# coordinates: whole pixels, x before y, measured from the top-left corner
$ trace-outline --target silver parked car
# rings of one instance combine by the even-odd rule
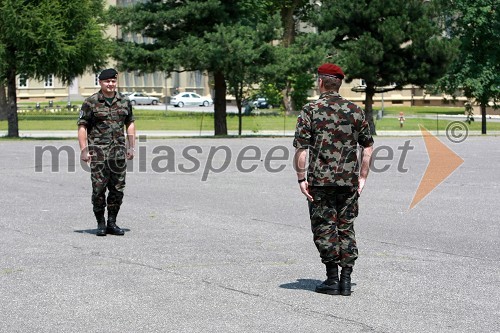
[[[185,105],[208,106],[213,103],[213,99],[209,97],[205,97],[193,92],[183,92],[171,97],[170,104],[171,105],[178,107],[182,107]]]
[[[133,106],[134,105],[146,104],[157,105],[159,102],[159,98],[153,97],[140,92],[135,92],[127,95],[127,96]]]

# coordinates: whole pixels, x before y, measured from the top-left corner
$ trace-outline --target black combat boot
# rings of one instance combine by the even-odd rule
[[[108,218],[106,232],[109,234],[116,235],[120,235],[118,236],[124,235],[124,230],[123,230],[116,225],[116,214],[112,214],[108,212]]]
[[[341,271],[340,280],[340,294],[344,296],[350,296],[351,294],[351,275],[353,268],[351,267],[343,267]]]
[[[104,211],[100,211],[98,212],[94,212],[98,225],[98,227],[96,233],[97,236],[106,236],[106,221],[104,215]]]
[[[340,293],[339,281],[338,272],[338,267],[336,263],[327,263],[326,266],[326,271],[327,279],[321,284],[316,287],[315,292],[327,294],[332,295],[339,295]]]

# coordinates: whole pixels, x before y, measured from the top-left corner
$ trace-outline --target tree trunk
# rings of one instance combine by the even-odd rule
[[[367,83],[366,89],[365,92],[365,109],[364,107],[366,118],[370,127],[370,131],[372,135],[376,135],[376,130],[375,125],[373,119],[373,97],[375,93],[375,86]]]
[[[286,114],[292,114],[290,113],[294,110],[293,109],[291,94],[291,84],[290,80],[287,80],[286,84],[286,88],[282,91],[283,99],[283,103],[285,110]]]
[[[8,132],[7,137],[19,137],[18,119],[17,108],[16,82],[16,68],[9,68],[7,72],[7,79],[8,95],[7,99],[8,105],[7,112],[8,128]]]
[[[238,135],[241,136],[242,134],[242,115],[243,87],[244,86],[243,82],[241,82],[237,84],[234,84],[235,87],[237,87],[237,93],[235,94],[238,111],[239,120],[238,129]]]
[[[480,104],[481,114],[482,122],[481,133],[483,134],[487,134],[486,119],[486,107],[487,105],[483,103]]]
[[[283,29],[284,29],[282,41],[284,47],[289,47],[294,41],[296,33],[295,25],[296,25],[294,14],[295,10],[299,4],[301,0],[294,0],[288,5],[290,6],[285,6],[281,8],[281,18]]]
[[[226,92],[227,88],[225,78],[223,72],[214,72],[214,86],[215,90],[214,103],[214,135],[227,135],[227,119],[226,104]]]
[[[241,97],[237,96],[236,97],[236,101],[238,112],[238,135],[241,136],[242,134],[242,102]]]
[[[8,108],[6,92],[6,87],[2,84],[0,84],[0,121],[3,120],[7,120]]]
[[[294,13],[301,0],[294,0],[287,6],[283,6],[280,13],[283,32],[282,43],[283,47],[288,48],[294,42],[296,34],[296,23]],[[282,91],[283,97],[283,102],[286,114],[290,114],[293,110],[293,106],[291,96],[291,81],[287,78],[286,84],[286,88]]]

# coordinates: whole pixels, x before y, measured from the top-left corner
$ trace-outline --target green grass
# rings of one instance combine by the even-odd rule
[[[460,115],[464,115],[465,109],[462,107],[446,107],[424,106],[415,106],[411,107],[399,106],[393,106],[389,107],[384,107],[384,115],[399,115],[400,112],[403,112],[405,116],[410,115],[435,114]],[[374,108],[374,113],[375,115],[380,108]]]
[[[376,129],[381,131],[392,130],[420,130],[420,125],[424,127],[428,130],[445,130],[449,123],[456,121],[460,121],[464,122],[465,118],[458,118],[455,120],[449,120],[439,119],[439,120],[428,118],[406,118],[403,128],[399,128],[399,122],[398,118],[393,118],[385,117],[376,121]],[[469,130],[476,131],[481,131],[481,121],[475,121],[470,124],[466,124]],[[495,122],[487,121],[487,129],[489,130],[500,131],[500,122]]]
[[[134,113],[136,120],[136,125],[138,129],[145,130],[190,130],[197,131],[201,130],[205,131],[214,129],[214,116],[210,113],[206,114],[198,113],[167,111],[158,111],[136,110]],[[42,111],[29,111],[31,112],[19,113],[19,130],[76,130],[77,126],[78,113],[74,112],[62,111],[58,113],[50,113]],[[256,132],[266,130],[292,130],[295,128],[296,116],[285,117],[281,115],[273,114],[262,115],[242,116],[242,126],[243,130]],[[237,130],[239,121],[238,116],[233,114],[227,114],[227,125],[229,130]],[[7,121],[0,121],[0,130],[7,130]]]
[[[139,130],[173,130],[210,131],[214,129],[214,118],[212,113],[194,113],[174,111],[161,111],[135,110],[136,125]],[[396,116],[400,112],[404,112],[406,119],[402,130],[419,130],[419,124],[430,130],[445,130],[447,125],[452,121],[439,118],[443,114],[463,114],[463,110],[458,108],[442,108],[412,107],[393,107],[386,108],[385,117],[376,121],[376,130],[401,130]],[[59,112],[41,111],[33,111],[19,113],[19,130],[76,130],[77,126],[78,112],[63,110]],[[276,112],[271,112],[266,114],[247,116],[242,117],[242,127],[244,131],[259,132],[269,130],[280,131],[284,130],[291,131],[295,130],[296,115],[286,116],[280,115]],[[238,115],[228,114],[227,119],[227,125],[229,130],[233,131],[238,129]],[[471,130],[481,130],[480,118],[476,117],[476,121],[467,126]],[[489,130],[500,130],[500,122],[491,122],[487,124]],[[7,130],[7,121],[0,121],[0,130]],[[464,121],[466,116],[455,119],[459,121]],[[439,109],[438,115],[434,110]],[[423,111],[427,111],[424,115]]]

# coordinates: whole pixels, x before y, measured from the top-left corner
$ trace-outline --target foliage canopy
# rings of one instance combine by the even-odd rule
[[[457,42],[442,35],[442,30],[434,16],[431,4],[420,0],[360,0],[354,2],[350,0],[323,1],[315,23],[321,31],[337,29],[337,34],[332,46],[331,61],[339,63],[344,69],[348,82],[354,78],[364,79],[366,86],[365,110],[373,132],[374,128],[372,112],[373,95],[378,92],[399,89],[408,84],[420,86],[434,82],[443,75],[449,62],[455,58]]]
[[[68,83],[76,77],[83,74],[87,69],[92,68],[95,72],[103,66],[107,60],[108,56],[109,43],[103,36],[105,25],[101,17],[104,9],[104,4],[102,0],[0,0],[0,84],[6,84],[8,89],[6,105],[0,105],[0,109],[7,110],[7,117],[9,125],[8,136],[18,136],[17,100],[16,91],[16,76],[21,75],[26,79],[31,78],[42,80],[49,75],[57,77],[64,83]]]
[[[269,43],[275,38],[276,26],[272,17],[264,15],[265,5],[255,0],[230,1],[226,0],[189,1],[177,0],[154,0],[127,7],[115,7],[110,10],[110,16],[113,23],[119,25],[125,35],[118,42],[114,54],[122,69],[139,70],[146,72],[161,71],[169,73],[177,71],[206,71],[211,75],[214,89],[215,127],[215,135],[227,135],[226,114],[226,99],[227,83],[229,83],[231,92],[238,93],[240,86],[251,79],[257,67],[263,65],[272,56]],[[142,34],[146,39],[142,42],[133,42],[126,34]]]
[[[459,52],[460,56],[453,62],[445,76],[438,82],[438,86],[444,91],[454,95],[461,90],[467,98],[475,101],[481,106],[482,120],[482,132],[486,135],[486,108],[491,100],[496,106],[500,97],[500,21],[499,2],[494,0],[454,0],[440,2],[446,28],[451,35],[460,40]]]

